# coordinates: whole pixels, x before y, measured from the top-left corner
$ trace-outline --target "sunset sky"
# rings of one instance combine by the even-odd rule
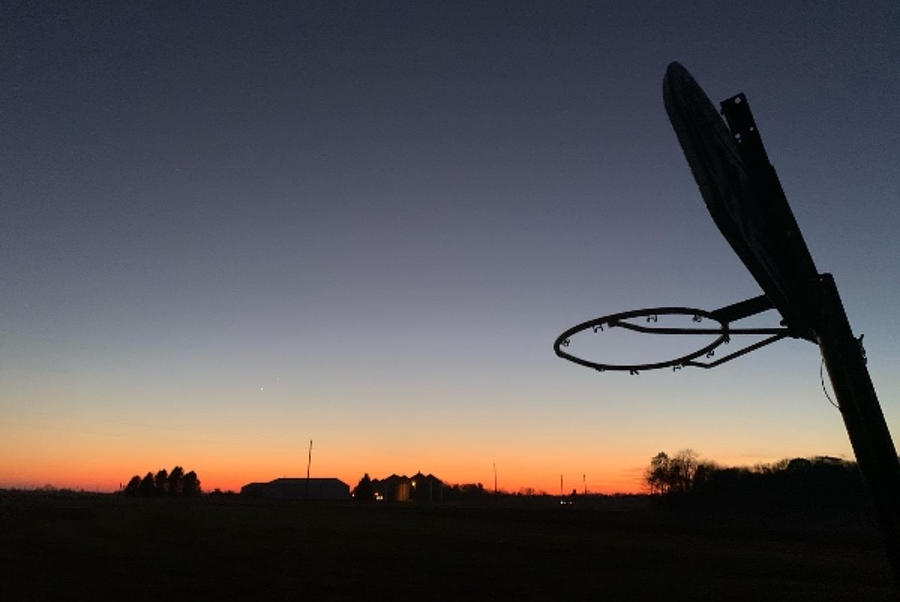
[[[744,91],[819,271],[834,273],[855,333],[864,335],[869,369],[894,436],[900,428],[900,4],[894,1],[855,3],[773,2],[328,2],[4,2],[0,35],[0,487],[58,486],[113,491],[133,475],[178,465],[198,473],[204,488],[238,489],[246,482],[305,475],[308,441],[314,440],[312,476],[339,478],[354,486],[361,476],[429,472],[450,483],[481,482],[492,488],[494,462],[502,490],[576,488],[598,492],[639,491],[642,471],[657,452],[693,448],[704,458],[741,465],[823,454],[853,458],[842,421],[821,390],[819,349],[807,342],[788,340],[712,370],[599,374],[556,358],[551,343],[567,327],[597,316],[641,307],[684,305],[711,310],[761,293],[710,219],[662,106],[662,79],[669,61],[680,60],[715,102]],[[609,359],[655,357],[653,343],[638,339],[597,349]]]

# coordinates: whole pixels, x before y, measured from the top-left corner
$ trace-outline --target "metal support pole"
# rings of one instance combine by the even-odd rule
[[[882,534],[888,559],[892,567],[895,581],[900,585],[900,463],[866,366],[865,356],[860,341],[854,337],[833,278],[830,274],[820,274],[820,314],[815,328],[819,344],[858,465],[869,492]]]

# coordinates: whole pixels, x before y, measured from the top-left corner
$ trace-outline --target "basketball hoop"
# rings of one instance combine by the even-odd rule
[[[641,371],[671,367],[676,370],[686,367],[712,368],[787,337],[797,336],[787,327],[760,328],[733,328],[730,324],[773,308],[766,294],[712,311],[683,307],[664,307],[634,310],[608,315],[590,320],[567,329],[554,341],[554,351],[559,357],[599,371],[627,371],[635,375]],[[612,364],[599,362],[576,355],[568,350],[573,336],[590,330],[596,335],[617,328],[650,335],[715,336],[715,340],[693,352],[665,361],[635,364]],[[730,342],[733,336],[768,336],[763,339],[713,360],[717,348]],[[660,316],[689,316],[698,327],[682,328],[655,326]],[[719,326],[712,328],[699,326],[705,320],[716,322]]]
[[[769,159],[745,95],[737,94],[721,102],[723,121],[703,90],[683,66],[672,62],[666,71],[663,93],[666,111],[712,219],[765,294],[709,312],[685,307],[667,307],[629,311],[590,320],[564,331],[553,344],[558,357],[601,371],[638,371],[671,367],[676,370],[687,366],[711,368],[789,336],[818,344],[858,463],[870,491],[896,581],[900,584],[900,462],[866,365],[866,358],[848,320],[832,275],[818,272]],[[571,353],[572,336],[592,329],[597,335],[615,329],[654,335],[704,335],[715,339],[693,352],[663,361],[633,364],[606,364]],[[776,309],[781,316],[780,328],[732,328],[732,323],[770,309]],[[716,349],[738,335],[755,335],[767,337],[712,361]],[[670,328],[659,325],[659,316],[691,316],[695,328]],[[719,323],[715,329],[698,326],[706,319]]]

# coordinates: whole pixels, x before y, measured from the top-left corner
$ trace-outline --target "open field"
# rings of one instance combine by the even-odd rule
[[[645,498],[614,498],[561,507],[551,499],[496,504],[416,506],[280,503],[226,496],[191,499],[129,499],[113,496],[14,494],[0,494],[0,600],[198,599],[329,600],[362,599],[473,600],[889,600],[894,595],[875,532],[859,517],[775,515],[764,517],[662,511],[651,508]]]

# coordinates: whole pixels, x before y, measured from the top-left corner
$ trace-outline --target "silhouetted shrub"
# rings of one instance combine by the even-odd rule
[[[168,475],[167,471],[163,468],[157,472],[154,478],[154,481],[157,494],[163,494],[168,493]]]
[[[375,491],[371,479],[367,473],[365,473],[352,493],[355,500],[359,502],[370,502],[375,500]]]
[[[172,470],[168,477],[168,493],[171,495],[177,496],[182,494],[184,471],[181,466],[175,466]]]
[[[156,495],[156,490],[155,486],[154,477],[152,473],[148,472],[142,480],[139,486],[139,495],[145,497]]]
[[[142,497],[163,496],[196,496],[202,493],[200,481],[196,473],[192,471],[186,474],[180,466],[175,466],[170,473],[161,468],[155,475],[150,471],[142,478],[136,475],[129,481],[123,492],[125,495]]]
[[[200,482],[195,472],[191,471],[186,474],[182,480],[182,495],[186,497],[192,497],[200,495],[201,491]]]
[[[131,496],[135,496],[139,495],[140,491],[140,486],[142,481],[140,476],[136,475],[131,478],[124,490],[124,494]]]

